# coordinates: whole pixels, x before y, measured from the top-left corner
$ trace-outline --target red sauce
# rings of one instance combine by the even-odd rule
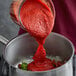
[[[46,52],[43,46],[43,45],[45,42],[46,37],[50,34],[53,28],[54,18],[52,12],[47,6],[48,5],[46,5],[39,0],[29,0],[25,1],[21,8],[20,15],[21,21],[23,25],[23,26],[30,34],[31,35],[36,39],[39,44],[39,46],[33,58],[35,60],[29,64],[28,65],[28,70],[35,71],[42,71],[49,70],[54,68],[51,60],[47,58],[46,57]]]

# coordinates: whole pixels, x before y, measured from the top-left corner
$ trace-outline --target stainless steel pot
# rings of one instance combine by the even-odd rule
[[[63,59],[61,60],[67,60],[67,62],[63,65],[55,69],[46,71],[39,72],[25,71],[19,69],[15,67],[17,64],[19,62],[23,59],[30,57],[28,56],[33,56],[35,53],[38,46],[38,45],[33,37],[32,37],[27,33],[28,34],[24,34],[19,36],[8,42],[8,40],[1,36],[0,37],[0,41],[6,44],[7,44],[5,50],[3,54],[3,56],[7,64],[8,62],[9,66],[9,73],[10,75],[8,76],[73,76],[73,71],[72,62],[73,58],[72,60],[74,53],[74,47],[71,41],[69,40],[65,37],[56,33],[51,33],[47,38],[44,45],[45,48],[48,56],[51,55],[55,56],[59,56]]]

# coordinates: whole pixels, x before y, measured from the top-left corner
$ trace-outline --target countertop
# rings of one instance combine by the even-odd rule
[[[12,1],[13,0],[0,0],[0,35],[1,35],[5,37],[9,40],[15,37],[15,35],[16,37],[19,29],[19,26],[13,22],[11,18],[10,17],[9,11],[10,9],[10,5]],[[3,50],[5,46],[5,44],[4,46],[1,42],[0,44],[0,55],[1,55]]]

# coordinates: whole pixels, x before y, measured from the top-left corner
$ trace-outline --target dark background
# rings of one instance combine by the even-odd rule
[[[11,20],[9,12],[10,8],[10,3],[11,5],[12,0],[0,0],[0,35],[2,35],[8,39],[9,40],[15,37],[15,35],[16,37],[19,29],[19,26],[17,25]],[[3,49],[4,51],[5,44],[4,46],[1,42],[0,44],[0,54],[1,56]]]

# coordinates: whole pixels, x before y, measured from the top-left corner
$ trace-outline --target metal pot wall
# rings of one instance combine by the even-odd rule
[[[35,39],[27,33],[28,34],[24,34],[19,36],[8,42],[8,40],[1,36],[0,37],[0,41],[6,44],[7,44],[4,52],[3,55],[4,58],[6,63],[9,65],[9,76],[73,76],[73,70],[72,63],[74,52],[74,47],[71,41],[69,40],[65,37],[56,33],[51,33],[47,38],[44,45],[45,48],[48,56],[60,56],[63,61],[66,60],[66,63],[63,65],[55,69],[46,71],[41,71],[37,72],[36,70],[36,72],[28,71],[24,71],[17,68],[16,67],[17,64],[23,59],[25,59],[29,57],[34,55],[38,46],[38,45]]]

